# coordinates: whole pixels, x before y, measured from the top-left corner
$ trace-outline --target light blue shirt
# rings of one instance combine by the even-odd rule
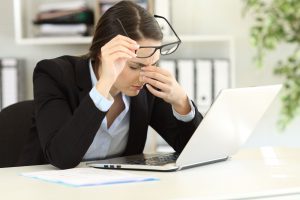
[[[88,150],[84,156],[83,160],[99,159],[103,159],[107,157],[119,156],[124,152],[127,144],[129,130],[130,106],[130,97],[129,97],[122,93],[122,99],[126,108],[119,114],[108,129],[107,124],[107,118],[105,117],[102,122],[99,129],[96,134],[93,141]],[[89,68],[93,87],[89,94],[95,105],[98,109],[104,112],[108,111],[112,104],[113,104],[113,100],[109,100],[103,96],[97,91],[95,86],[97,82],[97,80],[92,67],[91,60],[89,62]],[[187,115],[181,115],[172,108],[174,116],[179,120],[186,122],[190,121],[194,118],[195,114],[195,109],[190,100],[189,101],[190,105],[192,109]]]

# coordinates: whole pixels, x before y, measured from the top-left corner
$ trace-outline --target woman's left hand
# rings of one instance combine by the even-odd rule
[[[189,105],[189,100],[186,93],[169,71],[166,70],[155,66],[146,66],[141,69],[140,76],[140,81],[145,83],[149,91],[154,95],[161,98],[165,101],[171,104],[178,113],[183,115],[188,114],[191,110],[190,103]]]

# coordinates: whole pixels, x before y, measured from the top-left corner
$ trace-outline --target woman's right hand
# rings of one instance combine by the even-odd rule
[[[133,40],[127,37],[119,35],[112,39],[101,48],[101,51],[99,56],[99,60],[101,60],[101,67],[99,67],[98,76],[99,74],[99,80],[97,85],[102,85],[97,87],[101,90],[102,95],[107,96],[111,87],[114,83],[126,64],[127,60],[136,57],[135,50],[139,49],[139,45]]]
[[[101,48],[101,54],[99,59],[101,60],[101,65],[99,77],[105,79],[109,79],[113,83],[115,82],[119,74],[120,74],[124,67],[128,59],[130,59],[134,57],[136,57],[136,55],[134,51],[139,48],[138,44],[133,40],[127,37],[120,35],[118,35],[111,40],[107,43]]]

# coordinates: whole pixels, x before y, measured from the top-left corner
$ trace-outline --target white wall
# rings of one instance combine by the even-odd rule
[[[282,78],[274,76],[272,67],[278,59],[288,54],[292,50],[288,45],[283,45],[277,50],[266,58],[266,63],[264,68],[260,69],[254,66],[252,59],[256,50],[250,45],[249,34],[249,29],[252,23],[251,16],[242,17],[243,0],[189,0],[185,1],[179,0],[172,0],[173,4],[172,14],[174,27],[180,34],[226,34],[234,36],[236,44],[236,87],[261,85],[278,83],[282,83]],[[277,121],[280,110],[280,97],[278,97],[267,112],[255,130],[245,147],[256,146],[275,145],[282,146],[300,146],[300,117],[294,120],[288,128],[283,132],[278,131]]]
[[[251,19],[241,17],[242,4],[242,0],[172,0],[173,4],[172,6],[173,24],[179,34],[226,34],[235,36],[236,46],[236,86],[248,86],[277,83],[281,82],[280,78],[274,76],[272,72],[272,66],[275,61],[282,56],[282,52],[287,52],[291,49],[283,45],[280,50],[268,57],[266,66],[262,69],[257,69],[251,61],[255,51],[250,45],[248,32]],[[50,58],[66,54],[75,55],[80,55],[86,53],[88,49],[89,45],[29,45],[21,46],[15,44],[14,39],[13,4],[12,0],[2,0],[0,8],[1,17],[0,20],[0,57],[20,57],[26,59],[26,66],[27,78],[26,85],[28,90],[27,95],[28,100],[32,98],[32,73],[37,61],[46,58]],[[295,120],[293,124],[283,133],[279,134],[276,128],[275,123],[280,104],[278,102],[272,106],[265,118],[256,130],[253,136],[249,142],[249,145],[263,144],[300,145],[300,119]]]

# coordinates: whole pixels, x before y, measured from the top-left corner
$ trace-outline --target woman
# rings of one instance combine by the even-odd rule
[[[144,9],[128,0],[116,4],[105,13],[98,22],[88,56],[82,57],[63,56],[58,58],[40,61],[35,68],[33,80],[34,84],[34,95],[36,107],[36,121],[37,129],[45,157],[53,165],[62,169],[75,167],[83,160],[99,159],[124,155],[130,155],[142,153],[145,144],[148,125],[153,127],[177,152],[181,152],[184,147],[201,121],[202,117],[190,100],[183,89],[169,72],[155,66],[160,56],[160,50],[147,47],[161,45],[162,33],[155,18]]]

